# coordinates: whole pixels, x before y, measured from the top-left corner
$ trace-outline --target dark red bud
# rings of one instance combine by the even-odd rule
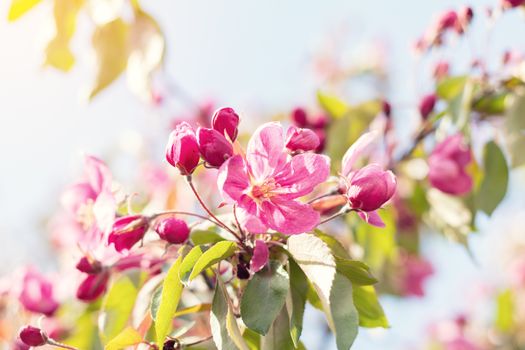
[[[160,238],[170,243],[175,244],[180,244],[184,242],[188,239],[190,231],[188,226],[185,221],[171,217],[173,218],[168,218],[161,221],[156,225],[155,230],[158,234]]]
[[[434,94],[431,94],[424,96],[421,100],[419,104],[419,110],[421,117],[425,120],[427,119],[430,114],[434,109],[435,105],[437,101],[437,96]]]
[[[102,264],[98,261],[90,257],[84,256],[78,262],[76,266],[77,270],[89,274],[96,274],[102,271]]]
[[[208,165],[215,167],[219,167],[229,158],[233,155],[233,151],[232,144],[226,140],[224,136],[216,130],[205,128],[199,128],[197,132],[197,138],[201,155]]]
[[[93,275],[88,275],[80,285],[77,290],[76,297],[80,300],[85,302],[89,302],[93,301],[97,299],[106,291],[109,278],[109,271],[104,272],[99,274]]]
[[[306,111],[302,108],[298,107],[293,110],[291,115],[292,121],[295,125],[301,128],[302,128],[306,127],[308,123],[307,120],[307,115]]]
[[[41,329],[28,325],[22,328],[19,333],[19,336],[23,343],[29,346],[35,347],[45,345],[47,342],[48,337]]]
[[[212,128],[217,131],[223,136],[228,135],[232,143],[236,139],[238,132],[238,127],[240,119],[237,113],[232,108],[226,107],[220,109],[216,111],[212,119]]]

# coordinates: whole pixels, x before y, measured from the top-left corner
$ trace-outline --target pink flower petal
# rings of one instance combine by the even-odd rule
[[[240,207],[237,211],[237,216],[239,220],[240,224],[247,232],[252,234],[265,233],[268,231],[268,226],[263,223],[257,216],[251,214],[246,210]]]
[[[91,156],[85,156],[85,173],[88,180],[91,186],[96,193],[101,192],[104,187],[110,185],[111,181],[111,174],[106,164],[101,160],[95,157]]]
[[[275,177],[276,182],[283,188],[283,195],[290,199],[301,197],[311,192],[319,184],[326,181],[330,173],[330,160],[327,156],[309,153],[294,156],[282,172]]]
[[[250,265],[251,270],[255,273],[261,270],[265,266],[268,261],[269,257],[269,250],[265,242],[261,240],[256,240],[253,254]]]
[[[248,144],[247,149],[246,158],[254,177],[256,181],[263,181],[271,175],[279,171],[286,163],[287,159],[287,155],[285,151],[284,143],[283,130],[280,123],[265,123],[255,131]]]
[[[299,202],[276,197],[271,200],[273,201],[264,201],[261,205],[261,220],[273,229],[284,234],[297,234],[311,231],[319,222],[320,215],[308,205],[300,203]]]
[[[244,192],[250,187],[250,181],[248,177],[248,168],[240,154],[235,156],[230,158],[220,167],[217,180],[218,188],[222,195],[224,200],[233,203],[237,202],[244,196]]]
[[[348,176],[352,171],[356,162],[360,157],[364,157],[369,155],[379,137],[379,133],[376,131],[372,131],[362,135],[352,144],[343,157],[342,162],[342,170],[341,174],[344,176]]]
[[[372,211],[370,212],[358,212],[358,214],[363,220],[372,225],[378,227],[382,228],[385,227],[385,224],[377,212],[378,211]]]

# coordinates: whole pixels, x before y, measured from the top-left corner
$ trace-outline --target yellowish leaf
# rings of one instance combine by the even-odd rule
[[[178,317],[189,314],[212,310],[211,309],[211,304],[207,303],[201,303],[203,304],[199,304],[189,307],[179,310],[173,315],[173,318]]]
[[[97,68],[97,75],[93,84],[89,92],[88,98],[91,99],[117,79],[126,68],[127,64],[128,43],[129,33],[129,25],[125,23],[122,19],[118,19],[96,28],[92,39],[93,47],[95,51],[97,60],[96,64]]]
[[[26,13],[36,5],[42,1],[40,0],[12,0],[11,5],[9,9],[8,16],[8,20],[10,21],[14,21],[16,20]]]
[[[151,100],[151,82],[152,74],[161,67],[163,61],[165,48],[165,42],[164,37],[157,22],[149,15],[136,6],[135,11],[135,18],[131,25],[129,48],[130,50],[128,59],[127,74],[127,79],[130,89],[138,96],[147,101]]]
[[[123,330],[115,337],[105,346],[105,350],[118,350],[141,343],[143,339],[139,333],[131,327],[128,327]]]
[[[69,43],[76,30],[76,25],[77,15],[84,2],[83,0],[55,0],[54,5],[55,35],[46,48],[46,55],[45,64],[56,68],[63,71],[69,71],[72,67],[75,61],[73,54],[69,47]]]

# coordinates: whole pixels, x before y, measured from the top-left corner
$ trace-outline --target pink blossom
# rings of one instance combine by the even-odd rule
[[[310,153],[305,153],[290,158],[285,149],[283,130],[279,123],[266,123],[257,129],[250,140],[247,149],[246,156],[237,155],[227,160],[219,169],[218,184],[219,189],[226,203],[236,204],[245,215],[251,216],[250,220],[256,222],[259,229],[270,228],[285,234],[296,234],[312,230],[319,223],[319,214],[308,205],[300,203],[297,199],[310,193],[319,184],[325,181],[329,174],[329,157]]]
[[[112,177],[108,168],[104,162],[99,159],[92,156],[85,156],[84,180],[72,185],[65,190],[61,198],[61,202],[63,206],[75,219],[82,227],[85,234],[80,243],[92,244],[98,242],[102,235],[109,227],[113,221],[116,208],[116,201],[111,189],[112,183]]]
[[[366,221],[371,224],[382,228],[384,224],[376,211],[389,200],[394,195],[396,187],[396,178],[392,172],[383,170],[382,166],[376,163],[371,163],[360,169],[356,169],[356,164],[359,159],[370,154],[374,147],[378,136],[378,132],[370,132],[363,135],[348,149],[343,158],[341,175],[343,180],[343,189],[351,209],[357,210],[359,215]]]
[[[141,240],[148,229],[149,222],[143,215],[131,215],[118,218],[114,223],[108,238],[108,244],[113,243],[118,252],[131,249],[135,244]]]
[[[449,73],[450,67],[448,62],[446,61],[438,61],[435,65],[433,71],[433,75],[435,79],[440,80],[449,75]]]
[[[22,289],[19,296],[19,300],[26,310],[33,312],[41,313],[47,316],[53,315],[59,306],[58,302],[55,299],[53,291],[53,285],[50,280],[43,276],[35,268],[28,268],[26,271],[22,281]]]
[[[251,269],[254,273],[259,271],[265,266],[268,261],[269,257],[269,250],[265,242],[261,240],[256,240],[252,258],[250,264]]]
[[[76,265],[76,269],[82,272],[89,274],[96,274],[101,272],[102,268],[102,264],[98,261],[88,256],[84,256],[78,261]]]
[[[233,148],[231,143],[219,132],[217,130],[205,128],[199,128],[197,131],[197,140],[199,147],[200,154],[207,164],[214,167],[220,167],[227,159],[233,155]]]
[[[286,148],[293,152],[303,152],[315,150],[319,146],[320,142],[319,138],[315,132],[309,129],[294,127],[296,126],[290,126],[287,131],[286,138]]]
[[[194,132],[191,126],[186,122],[180,122],[170,134],[168,143],[166,149],[166,159],[171,165],[178,168],[182,175],[190,175],[196,168],[200,159],[198,143]]]
[[[425,294],[423,286],[427,278],[434,274],[434,270],[430,262],[420,257],[414,255],[406,254],[402,256],[402,261],[403,275],[401,288],[402,290],[402,294],[406,296],[417,296],[421,297]]]
[[[161,220],[156,226],[155,230],[158,234],[160,238],[170,243],[175,244],[181,244],[187,240],[189,236],[190,230],[188,226],[184,220],[179,219],[172,217]]]
[[[471,191],[473,184],[471,176],[467,173],[466,168],[473,158],[471,152],[462,135],[459,133],[447,138],[437,145],[428,159],[429,167],[429,179],[432,186],[446,193],[454,195],[460,195],[465,194]]]
[[[216,111],[212,119],[212,128],[217,131],[223,136],[228,135],[229,139],[233,142],[237,137],[238,131],[238,127],[240,119],[237,113],[231,108],[226,107],[220,109]]]

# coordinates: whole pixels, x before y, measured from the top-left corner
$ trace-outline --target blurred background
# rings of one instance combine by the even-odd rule
[[[68,74],[43,66],[43,51],[53,31],[51,3],[42,3],[13,24],[5,20],[9,6],[7,0],[0,4],[0,121],[0,274],[8,273],[21,264],[32,263],[52,269],[51,252],[45,230],[45,221],[57,205],[60,190],[80,172],[82,153],[94,154],[108,161],[115,175],[124,185],[133,183],[139,172],[132,159],[136,156],[147,157],[159,163],[163,161],[163,148],[172,120],[195,112],[201,105],[232,106],[240,112],[245,130],[251,130],[260,122],[298,105],[310,106],[318,89],[328,84],[322,68],[324,59],[333,59],[341,64],[375,70],[380,78],[371,83],[366,77],[346,84],[343,89],[349,101],[362,102],[378,91],[391,102],[396,123],[408,126],[399,131],[409,133],[417,114],[416,106],[420,98],[432,88],[430,67],[437,58],[416,59],[412,46],[438,12],[464,5],[471,5],[478,14],[495,5],[494,1],[415,0],[362,2],[358,1],[247,1],[243,0],[179,1],[157,0],[141,4],[159,24],[165,36],[166,53],[160,91],[169,95],[162,104],[146,103],[127,88],[126,77],[121,77],[90,101],[84,97],[95,73],[89,19],[80,17],[71,47],[77,61]],[[385,296],[382,301],[391,325],[390,329],[362,330],[355,344],[355,349],[417,349],[431,325],[471,308],[490,314],[476,303],[501,273],[491,257],[496,249],[505,250],[494,237],[518,231],[512,238],[524,242],[525,207],[524,172],[517,169],[511,173],[510,189],[504,201],[491,218],[481,216],[478,223],[479,232],[471,240],[471,252],[437,234],[425,235],[421,248],[434,266],[435,274],[425,282],[425,296],[404,298]],[[467,69],[473,57],[482,56],[489,62],[497,62],[505,49],[525,50],[523,11],[514,11],[494,26],[481,16],[475,16],[469,35],[452,48],[443,50],[438,58],[455,61],[453,70],[460,72]],[[312,310],[303,337],[308,349],[327,349],[334,344],[324,335],[322,317]],[[143,143],[149,144],[144,155]]]

